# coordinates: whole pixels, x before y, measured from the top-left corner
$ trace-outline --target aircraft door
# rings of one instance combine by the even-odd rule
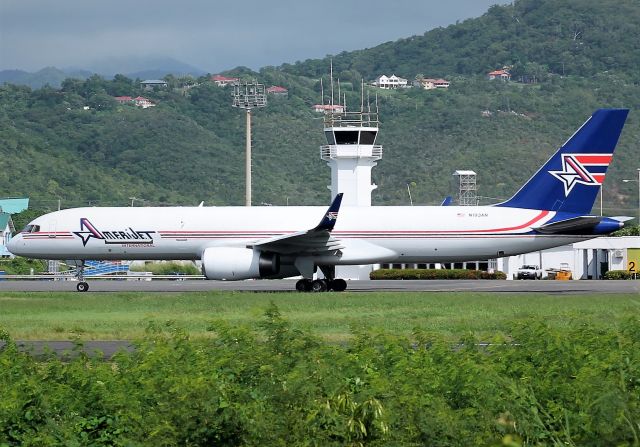
[[[56,237],[57,225],[57,221],[55,220],[50,220],[47,227],[48,237],[50,238],[54,238]]]
[[[178,231],[183,232],[185,227],[185,222],[183,217],[179,217],[177,223]],[[187,240],[185,237],[181,237],[177,238],[177,241],[184,242]]]

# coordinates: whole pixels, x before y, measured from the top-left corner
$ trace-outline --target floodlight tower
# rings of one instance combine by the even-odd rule
[[[321,146],[321,159],[326,161],[331,170],[331,193],[332,199],[339,193],[344,193],[343,206],[371,206],[371,192],[378,186],[371,183],[371,173],[372,169],[382,157],[382,146],[375,144],[379,128],[377,100],[373,111],[370,104],[364,105],[364,85],[362,85],[362,97],[359,111],[347,111],[345,103],[341,100],[335,105],[332,94],[331,105],[325,105],[324,130],[328,145]]]
[[[258,83],[254,80],[253,82],[241,82],[239,81],[234,83],[233,102],[233,106],[247,110],[246,111],[246,181],[245,206],[251,206],[252,199],[251,194],[252,186],[251,181],[251,110],[254,108],[266,107],[267,103],[266,94],[264,85]]]
[[[476,172],[467,170],[456,170],[453,175],[459,178],[459,189],[458,200],[460,206],[476,206],[478,203],[477,199]]]

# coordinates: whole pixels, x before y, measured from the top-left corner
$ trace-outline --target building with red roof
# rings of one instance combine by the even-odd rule
[[[266,89],[266,93],[278,96],[286,96],[288,95],[288,91],[286,88],[279,86],[273,86]]]
[[[154,107],[155,105],[153,102],[148,99],[141,96],[139,96],[134,99],[135,103],[135,105],[141,107],[145,109],[150,107]]]
[[[239,81],[239,78],[232,77],[228,77],[221,75],[215,75],[211,77],[211,79],[216,85],[223,87],[228,86],[226,85],[232,84]]]
[[[443,89],[449,88],[450,82],[444,79],[421,78],[414,81],[414,86],[421,87],[426,90],[437,89]]]
[[[315,112],[322,113],[320,112],[329,113],[342,113],[345,111],[345,107],[342,105],[332,105],[328,104],[326,105],[318,104],[317,104],[312,107]]]
[[[505,81],[509,81],[511,78],[509,71],[505,69],[500,69],[502,70],[496,70],[491,72],[487,75],[489,80],[499,79]]]
[[[134,99],[130,96],[116,96],[118,97],[114,97],[114,98],[118,103],[123,104],[133,103],[134,101]]]

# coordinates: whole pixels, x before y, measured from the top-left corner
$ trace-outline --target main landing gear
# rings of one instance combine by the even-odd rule
[[[343,279],[335,278],[335,266],[320,267],[326,279],[319,279],[313,280],[304,278],[296,282],[296,290],[300,292],[321,292],[332,291],[341,292],[347,289],[347,282]]]
[[[89,286],[87,282],[84,281],[84,270],[85,264],[84,259],[83,261],[79,261],[76,267],[76,277],[77,277],[79,281],[76,287],[78,292],[85,292],[89,290]]]

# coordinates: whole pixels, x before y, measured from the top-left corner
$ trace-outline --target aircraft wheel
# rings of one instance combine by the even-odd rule
[[[307,279],[300,279],[300,280],[296,282],[296,290],[300,292],[309,292],[311,289],[311,281]]]
[[[314,280],[311,284],[311,291],[316,292],[324,292],[328,290],[327,281],[319,279],[320,280]]]
[[[79,282],[77,285],[77,291],[80,292],[85,292],[89,290],[89,286],[87,282]]]
[[[331,283],[331,289],[337,292],[341,292],[347,289],[347,282],[343,279],[337,278],[339,279],[334,279]]]

